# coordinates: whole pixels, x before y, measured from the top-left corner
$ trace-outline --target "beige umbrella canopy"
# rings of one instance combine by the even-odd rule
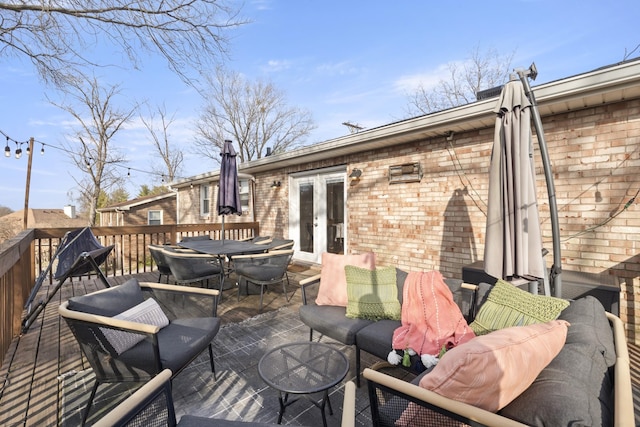
[[[520,81],[511,81],[504,86],[498,102],[494,110],[497,114],[490,168],[484,263],[485,272],[494,277],[504,279],[532,276],[546,279],[536,192],[531,125],[531,104]]]

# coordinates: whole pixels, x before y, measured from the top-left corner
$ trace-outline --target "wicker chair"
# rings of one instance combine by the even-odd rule
[[[96,379],[83,415],[82,423],[86,423],[98,386],[104,383],[137,382],[149,379],[165,369],[170,369],[176,376],[208,347],[211,369],[215,376],[212,342],[220,327],[220,319],[216,316],[218,291],[206,289],[153,283],[140,283],[134,278],[121,285],[73,298],[63,303],[59,308],[59,313],[65,320],[94,372]],[[170,296],[173,300],[167,301]]]
[[[282,250],[280,251],[272,251],[265,253],[255,254],[239,255],[233,257],[234,267],[237,277],[238,283],[238,300],[240,299],[241,287],[239,283],[246,282],[247,286],[251,283],[260,286],[260,311],[262,311],[264,288],[273,284],[282,283],[285,297],[289,300],[286,287],[288,283],[287,269],[293,255],[293,250]]]
[[[210,279],[214,278],[218,278],[219,282],[219,290],[221,293],[224,280],[224,272],[221,259],[216,256],[189,251],[179,250],[164,246],[161,250],[165,260],[170,270],[176,284],[182,284],[206,281],[208,288]]]
[[[157,267],[159,275],[158,279],[158,283],[162,282],[162,277],[166,275],[166,283],[169,283],[169,279],[171,275],[171,271],[162,251],[163,246],[157,245],[153,245],[149,244],[148,247],[150,253]]]

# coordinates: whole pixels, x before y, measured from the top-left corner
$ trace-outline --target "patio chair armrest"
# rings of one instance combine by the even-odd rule
[[[341,421],[341,427],[355,427],[356,411],[356,384],[352,381],[350,381],[345,384],[344,390],[343,409]]]
[[[303,279],[299,281],[299,284],[301,288],[302,298],[303,305],[307,305],[307,298],[306,293],[308,288],[315,285],[319,285],[321,276],[320,274],[316,274],[316,275]]]
[[[606,311],[606,315],[612,327],[614,338],[614,342],[616,353],[616,362],[614,370],[614,423],[616,426],[629,425],[634,425],[635,421],[631,376],[630,371],[630,360],[627,345],[624,325],[620,318]]]
[[[87,323],[98,325],[105,328],[114,329],[135,333],[151,335],[157,334],[161,328],[157,326],[153,325],[119,319],[72,310],[68,309],[68,301],[66,301],[59,306],[59,314],[63,317]]]
[[[144,409],[151,406],[158,396],[166,393],[166,401],[171,403],[171,412],[167,405],[162,405],[162,409],[156,416],[159,418],[166,418],[167,425],[171,425],[169,420],[173,411],[173,401],[170,395],[171,390],[170,385],[170,381],[172,374],[171,370],[165,369],[147,382],[130,396],[96,422],[93,427],[110,427],[118,425],[124,425],[128,422],[136,419],[137,415],[143,413]],[[175,415],[171,421],[175,424]]]
[[[384,403],[378,402],[373,396],[377,396],[377,390],[392,394],[395,403],[400,399],[407,403],[412,401],[418,405],[435,411],[449,417],[453,415],[460,417],[464,423],[469,420],[473,421],[478,425],[512,427],[522,427],[526,425],[492,412],[487,411],[474,406],[453,400],[421,387],[372,369],[366,368],[362,373],[368,381],[370,399],[375,399],[375,403],[370,401],[374,422],[379,418],[381,409],[385,407]]]

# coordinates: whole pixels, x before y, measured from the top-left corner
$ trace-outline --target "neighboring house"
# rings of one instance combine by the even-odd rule
[[[75,208],[71,206],[68,206],[63,209],[28,209],[27,216],[27,228],[82,228],[87,226],[88,222],[87,218],[76,217]],[[4,216],[0,217],[0,243],[15,236],[24,229],[24,210],[20,210]]]
[[[120,226],[143,225],[155,225],[176,224],[176,194],[172,192],[162,194],[137,198],[98,209],[100,226]]]
[[[295,259],[319,263],[323,251],[352,253],[375,252],[378,265],[393,265],[408,270],[440,270],[446,277],[461,278],[463,267],[483,258],[486,221],[488,174],[495,124],[495,97],[451,109],[409,119],[241,164],[239,169],[251,185],[247,187],[248,213],[240,217],[227,217],[226,221],[256,220],[260,223],[261,234],[295,239]],[[629,336],[633,341],[639,324],[640,282],[640,221],[635,197],[640,190],[640,60],[632,60],[533,87],[542,121],[554,177],[560,224],[562,267],[567,270],[598,274],[605,279],[615,276],[623,281],[620,308],[622,318],[628,322]],[[178,222],[221,222],[215,213],[203,211],[201,202],[214,203],[219,170],[170,184],[178,193]],[[535,153],[538,197],[545,249],[552,250],[547,190],[537,142]],[[551,264],[553,257],[550,253],[545,259]]]

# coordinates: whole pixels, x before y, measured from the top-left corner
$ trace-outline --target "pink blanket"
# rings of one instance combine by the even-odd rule
[[[459,308],[453,300],[453,296],[440,273],[436,271],[429,272],[410,272],[404,283],[401,324],[394,332],[392,344],[395,350],[413,349],[419,355],[438,355],[444,345],[448,349],[472,339],[475,335],[468,325]]]

